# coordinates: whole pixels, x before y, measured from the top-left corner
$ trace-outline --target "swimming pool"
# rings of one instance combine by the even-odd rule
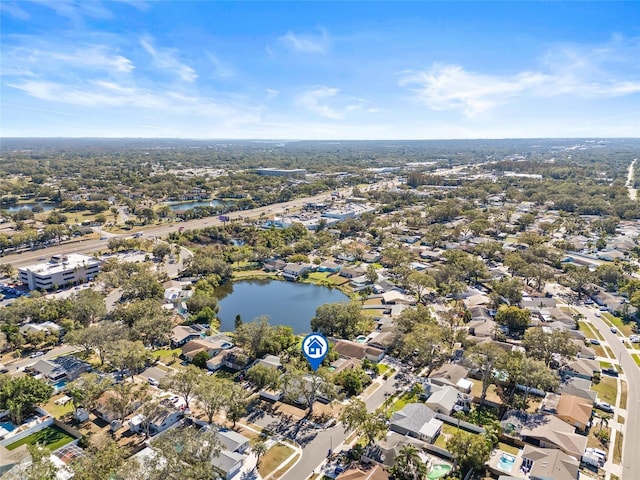
[[[53,384],[53,386],[55,389],[55,393],[59,393],[61,391],[65,388],[68,381],[67,379],[63,379]]]
[[[432,467],[427,476],[427,480],[436,480],[446,475],[451,471],[452,467],[446,464],[437,464]]]
[[[500,459],[498,463],[498,468],[506,472],[510,472],[513,467],[513,465],[515,462],[515,457],[511,455],[505,453],[501,453]]]
[[[17,428],[17,426],[12,422],[7,419],[5,420],[0,421],[0,438],[4,437],[6,435]]]

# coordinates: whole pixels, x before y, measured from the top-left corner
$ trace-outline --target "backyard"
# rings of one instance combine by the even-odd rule
[[[49,449],[50,451],[54,451],[76,439],[56,426],[50,426],[41,430],[19,440],[7,446],[7,450],[13,450],[23,445],[32,445],[39,444],[44,447]]]

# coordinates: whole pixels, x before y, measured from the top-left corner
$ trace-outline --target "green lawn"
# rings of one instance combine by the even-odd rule
[[[592,390],[598,393],[598,398],[602,401],[615,405],[616,396],[617,392],[617,383],[616,379],[606,376],[602,376],[600,383],[592,385]]]
[[[629,336],[633,334],[632,327],[633,322],[625,322],[620,318],[609,313],[603,312],[602,317],[609,321],[612,324],[617,327],[620,332],[626,336]]]
[[[400,410],[406,406],[407,404],[419,402],[418,394],[414,394],[410,391],[404,393],[395,401],[391,407],[391,412],[395,412]]]
[[[579,322],[579,328],[582,332],[583,330],[587,337],[591,338],[595,338],[600,340],[604,340],[603,336],[595,329],[588,323],[584,322]]]
[[[152,352],[152,357],[156,358],[165,363],[167,363],[173,360],[174,353],[177,359],[181,355],[181,351],[180,347],[175,349],[164,349],[156,350]]]
[[[294,450],[283,444],[276,444],[267,451],[260,460],[260,464],[258,468],[259,473],[263,478],[272,473],[288,458],[294,453]]]
[[[13,450],[22,445],[34,445],[38,443],[44,447],[48,448],[51,452],[76,439],[56,426],[49,426],[42,430],[41,430],[7,446],[7,450]]]
[[[632,357],[636,364],[640,367],[640,355],[636,354],[633,354]]]

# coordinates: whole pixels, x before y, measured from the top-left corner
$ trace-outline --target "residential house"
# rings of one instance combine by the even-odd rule
[[[568,377],[563,384],[559,387],[558,392],[576,396],[583,398],[592,403],[595,403],[598,397],[596,392],[591,389],[591,381],[575,377]]]
[[[179,325],[174,327],[172,331],[171,340],[172,346],[175,348],[183,346],[189,341],[205,337],[208,329],[201,325],[195,324],[193,325]]]
[[[506,413],[501,422],[503,434],[515,440],[543,448],[557,448],[576,458],[580,458],[584,453],[587,443],[587,437],[576,433],[574,427],[554,415],[542,413],[529,414],[521,411],[511,410]]]
[[[317,271],[320,272],[324,272],[335,273],[340,271],[341,269],[341,265],[332,261],[326,260],[325,260],[317,267]]]
[[[382,257],[382,256],[379,252],[373,251],[369,251],[371,252],[367,252],[362,255],[362,261],[366,263],[375,263],[380,261]]]
[[[35,376],[40,376],[49,381],[55,382],[65,379],[70,381],[75,379],[82,373],[90,372],[92,368],[89,364],[71,355],[63,356],[50,360],[40,359],[27,369]]]
[[[200,352],[206,352],[210,359],[218,355],[223,351],[231,350],[234,346],[231,338],[224,334],[220,333],[214,335],[203,337],[197,340],[192,340],[190,341],[182,347],[182,356],[189,361],[193,361],[193,358]]]
[[[60,326],[52,322],[48,321],[47,322],[37,323],[27,323],[22,325],[19,330],[22,335],[43,333],[46,335],[55,335],[59,337],[64,333],[64,329]]]
[[[238,371],[242,369],[246,366],[249,359],[244,350],[237,347],[235,347],[230,350],[225,352],[223,356],[220,357],[222,361],[221,366],[225,366],[224,367],[234,371]],[[206,363],[209,367],[209,365],[211,361]]]
[[[431,373],[429,378],[432,383],[438,385],[447,385],[452,386],[465,393],[469,393],[473,384],[471,381],[466,378],[470,370],[458,364],[451,363],[444,365],[437,370]]]
[[[108,423],[110,423],[115,420],[124,420],[119,418],[117,412],[114,411],[110,405],[109,398],[115,395],[110,390],[104,392],[98,400],[94,412],[98,416]],[[142,399],[137,399],[130,404],[125,416],[129,415],[138,409],[142,403]]]
[[[578,358],[575,360],[570,362],[561,369],[560,372],[563,378],[570,377],[576,377],[588,380],[592,380],[595,373],[601,372],[601,368],[599,362],[595,360],[591,360],[583,358]]]
[[[339,276],[346,278],[351,279],[363,276],[366,272],[367,271],[360,267],[350,267],[346,268],[342,268],[340,271]]]
[[[522,469],[527,473],[529,480],[575,480],[579,478],[579,457],[575,458],[557,449],[549,448],[538,448],[527,444],[522,451]]]
[[[374,444],[367,447],[364,452],[362,457],[362,461],[367,464],[372,463],[388,467],[392,467],[395,463],[395,459],[403,448],[408,445],[415,446],[420,453],[427,443],[416,438],[407,436],[393,431],[388,431],[385,437],[379,440]],[[425,463],[427,459],[424,457]]]
[[[358,465],[350,466],[336,477],[336,480],[388,480],[389,476],[385,470],[379,465],[373,465],[368,468],[364,465],[360,464]]]
[[[573,426],[578,430],[584,432],[589,426],[592,414],[593,404],[581,397],[565,394],[560,394],[556,407],[556,416]]]
[[[423,393],[419,396],[424,400],[424,404],[436,412],[448,415],[452,413],[458,401],[460,393],[455,387],[446,385],[436,385],[430,382],[423,382]]]
[[[283,269],[282,274],[284,278],[290,281],[296,281],[302,276],[311,271],[311,267],[305,264],[287,263]]]
[[[366,358],[374,362],[380,362],[386,353],[382,350],[369,345],[345,340],[337,340],[334,346],[334,351],[340,355],[347,358],[355,358],[359,360]]]
[[[250,447],[250,439],[237,432],[224,428],[215,432],[215,436],[223,449],[240,454],[244,454]]]
[[[286,265],[286,262],[282,260],[278,259],[270,259],[264,263],[263,268],[266,271],[270,272],[283,270]]]
[[[416,305],[417,302],[415,297],[408,295],[396,290],[392,290],[384,292],[381,296],[384,304],[389,305],[399,304],[410,305]]]
[[[436,412],[422,403],[411,403],[406,405],[403,409],[394,413],[390,419],[389,428],[390,430],[406,436],[410,436],[429,443],[433,443],[441,431],[443,422],[436,418]]]
[[[184,412],[175,408],[175,405],[168,401],[161,402],[148,416],[141,414],[134,415],[128,422],[130,431],[136,433],[144,433],[147,427],[150,435],[155,435],[165,430],[179,421],[183,418]]]
[[[235,477],[240,471],[246,457],[241,454],[227,450],[221,450],[218,455],[213,457],[211,461],[212,465],[222,474],[225,480],[229,480]]]

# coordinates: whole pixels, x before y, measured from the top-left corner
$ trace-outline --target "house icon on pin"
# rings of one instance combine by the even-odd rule
[[[317,356],[322,355],[324,347],[324,346],[317,338],[313,338],[307,345],[307,351],[308,355],[313,356]]]

